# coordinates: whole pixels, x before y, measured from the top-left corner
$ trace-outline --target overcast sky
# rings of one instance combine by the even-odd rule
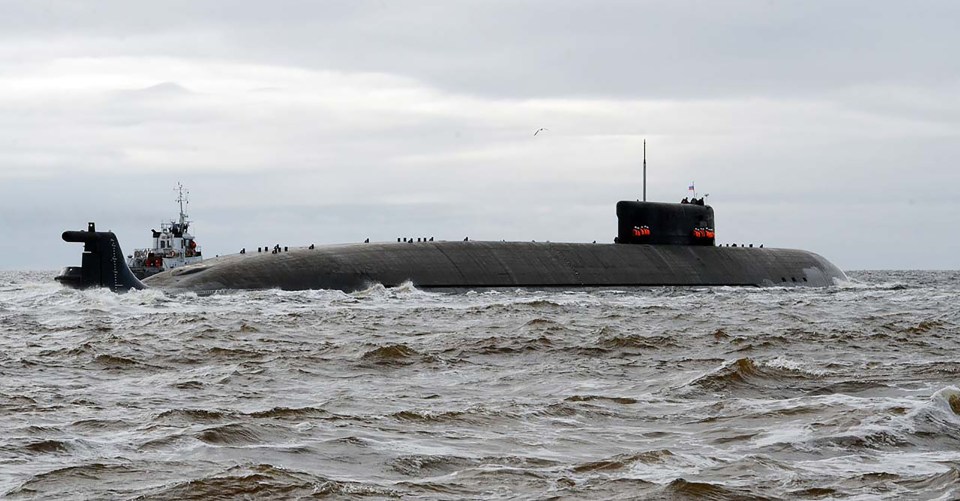
[[[648,199],[675,202],[687,195],[691,181],[715,209],[718,242],[811,249],[846,269],[960,269],[957,187],[960,182],[960,2],[954,1],[454,1],[345,0],[341,1],[0,1],[0,251],[0,269],[44,270],[79,264],[81,246],[60,241],[63,229],[84,229],[88,220],[117,233],[125,252],[150,244],[149,230],[177,215],[175,187],[180,181],[189,189],[194,233],[208,257],[266,245],[299,245],[417,237],[611,242],[616,232],[615,202],[642,196],[642,140],[648,140]]]

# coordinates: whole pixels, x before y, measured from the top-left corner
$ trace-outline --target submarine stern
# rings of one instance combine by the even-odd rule
[[[55,280],[68,287],[80,289],[99,287],[106,287],[115,292],[123,292],[132,289],[142,289],[146,287],[136,278],[127,265],[116,235],[112,232],[97,232],[94,223],[90,222],[86,231],[66,231],[62,233],[62,239],[67,242],[84,244],[80,267],[70,266],[64,268]]]

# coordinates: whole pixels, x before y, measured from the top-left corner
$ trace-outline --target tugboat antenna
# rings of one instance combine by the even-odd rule
[[[180,223],[182,227],[186,221],[187,215],[184,211],[184,203],[189,204],[187,196],[189,192],[184,193],[183,185],[178,181],[178,196],[177,201],[180,207]]]
[[[646,141],[644,138],[643,145],[643,199],[644,203],[647,199],[646,194]]]

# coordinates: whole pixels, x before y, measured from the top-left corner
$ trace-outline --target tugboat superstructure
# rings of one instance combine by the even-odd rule
[[[128,256],[127,265],[138,279],[143,279],[158,273],[186,265],[202,262],[202,252],[194,237],[188,232],[190,223],[185,212],[185,205],[189,203],[182,185],[178,183],[178,200],[180,211],[178,220],[162,223],[160,231],[152,230],[152,248],[136,249],[132,255]]]

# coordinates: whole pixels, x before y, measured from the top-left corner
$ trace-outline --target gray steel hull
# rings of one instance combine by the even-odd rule
[[[348,291],[361,290],[375,284],[394,287],[408,281],[423,289],[448,289],[522,287],[546,288],[666,286],[831,286],[837,280],[846,278],[843,272],[821,256],[807,251],[787,249],[700,246],[504,242],[425,242],[421,243],[377,243],[322,246],[311,249],[300,248],[280,253],[252,253],[220,257],[158,274],[144,280],[145,285],[171,291],[211,292],[216,290],[277,288],[286,290],[329,289]]]

